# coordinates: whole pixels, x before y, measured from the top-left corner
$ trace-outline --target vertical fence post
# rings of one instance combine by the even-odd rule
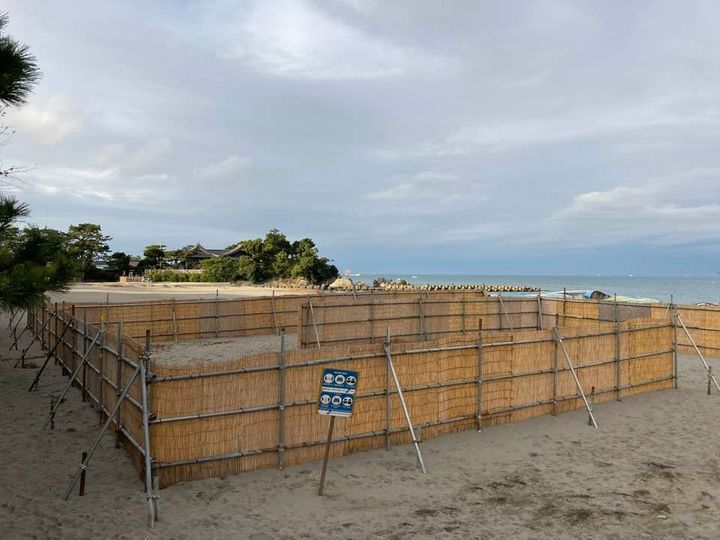
[[[173,330],[174,340],[177,344],[178,340],[178,328],[177,321],[176,306],[176,302],[174,298],[171,300],[172,314]]]
[[[98,345],[98,351],[97,356],[99,360],[98,372],[98,420],[99,424],[103,424],[103,408],[104,406],[103,391],[105,372],[105,346],[104,342],[105,330],[105,321],[103,320],[100,324],[100,334],[97,345]]]
[[[497,314],[499,323],[498,324],[498,331],[502,333],[503,327],[503,322],[501,300],[500,295],[499,295],[495,298],[497,298]]]
[[[277,335],[281,335],[281,330],[278,325],[276,312],[275,301],[275,289],[273,288],[271,296],[272,319],[273,326]]]
[[[391,434],[392,411],[391,394],[391,375],[389,363],[386,362],[386,389],[385,393],[386,399],[386,411],[385,444],[385,448],[388,452],[391,448],[390,434]],[[390,340],[390,329],[388,325],[385,341],[389,348]]]
[[[621,345],[620,322],[619,312],[617,300],[617,296],[615,293],[614,298],[614,308],[615,330],[615,357],[616,379],[616,397],[617,401],[622,401],[621,392],[621,364],[620,360],[621,356]]]
[[[80,477],[79,492],[79,496],[85,496],[86,472],[86,467],[83,467],[81,471]],[[88,453],[83,451],[81,455],[81,463],[85,463]]]
[[[556,416],[557,414],[557,400],[558,396],[557,392],[558,380],[558,362],[559,346],[557,340],[554,339],[553,362],[552,385],[552,404],[551,415]],[[553,330],[555,336],[559,332],[557,322],[557,316],[556,319],[556,324]]]
[[[538,293],[537,298],[537,307],[538,305],[537,316],[538,321],[537,324],[537,329],[539,330],[543,330],[543,318],[542,305],[542,301],[540,293]]]
[[[52,347],[55,349],[59,334],[59,311],[58,304],[56,301],[54,304],[54,321],[53,319],[54,327],[54,333],[52,341]]]
[[[148,506],[148,526],[152,528],[155,522],[155,503],[153,491],[152,472],[152,461],[150,449],[148,396],[147,387],[147,367],[149,350],[146,343],[146,350],[144,356],[138,359],[139,363],[142,406],[142,422],[144,445],[145,486],[146,492],[146,498]],[[149,335],[149,329],[146,335]]]
[[[282,470],[284,468],[285,448],[285,332],[284,328],[280,328],[280,344],[279,367],[278,390],[278,398],[279,418],[278,423],[279,427],[278,438],[278,469]]]
[[[219,291],[220,290],[216,289],[215,310],[215,329],[214,333],[216,339],[217,338],[219,334]]]
[[[483,323],[482,318],[479,318],[478,329],[477,376],[477,410],[476,412],[478,432],[480,432],[482,427],[482,419],[481,415],[482,411],[483,393],[482,385],[483,383],[483,337],[482,333],[483,329]]]
[[[678,389],[678,371],[677,367],[678,353],[677,326],[677,321],[676,310],[674,304],[674,298],[671,294],[670,305],[669,307],[671,312],[672,330],[673,335],[672,338],[672,351],[673,373],[673,388]]]
[[[461,330],[463,334],[466,332],[466,311],[465,294],[463,291],[461,298],[461,307],[462,311],[461,324]]]
[[[418,298],[419,314],[420,338],[423,341],[427,341],[425,325],[424,312],[424,308],[422,298]]]
[[[70,355],[72,359],[71,363],[74,371],[76,365],[77,351],[77,331],[75,327],[75,321],[76,309],[74,303],[71,307],[71,313],[73,325],[73,329],[70,350]]]
[[[83,347],[82,349],[83,353],[83,357],[85,357],[87,353],[88,344],[87,337],[88,324],[87,319],[87,310],[84,310],[83,319],[83,326],[82,337]],[[87,398],[86,394],[87,382],[87,362],[84,362],[82,368],[82,377],[81,384],[82,386],[81,391],[82,397],[82,401],[85,402]],[[74,361],[73,363],[73,368],[75,368]]]
[[[563,289],[563,313],[562,311],[563,322],[565,325],[566,313],[567,293],[565,286]]]
[[[707,390],[707,395],[711,395],[712,379],[712,366],[709,366],[708,371]]]
[[[301,329],[300,338],[301,344],[301,348],[307,347],[308,343],[308,309],[307,305],[301,305],[300,318]]]
[[[57,364],[59,359],[60,363],[63,367],[62,371],[64,374],[66,370],[65,368],[67,353],[66,341],[65,338],[60,338],[60,344],[56,350],[56,354],[55,359]],[[62,317],[63,323],[67,324],[67,316],[65,302],[64,300],[61,305]],[[73,368],[75,359],[72,356]]]
[[[122,384],[123,356],[123,323],[121,319],[118,323],[117,344],[117,360],[115,384],[116,388],[115,394],[116,398],[116,403],[120,399]],[[115,419],[116,428],[115,437],[115,448],[120,448],[121,430],[121,406],[117,408]]]
[[[375,334],[374,330],[375,324],[375,320],[374,316],[375,314],[374,289],[371,288],[370,293],[370,342],[374,344],[375,338]]]

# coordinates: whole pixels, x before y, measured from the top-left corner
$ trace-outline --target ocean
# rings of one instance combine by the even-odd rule
[[[562,291],[564,287],[570,290],[599,290],[608,294],[641,298],[649,298],[668,303],[672,294],[676,303],[720,302],[720,276],[696,277],[683,276],[673,277],[641,276],[570,276],[514,275],[475,275],[358,273],[350,275],[354,282],[363,281],[369,284],[378,277],[384,277],[391,280],[403,279],[412,284],[494,284],[525,285],[540,288],[544,291]]]

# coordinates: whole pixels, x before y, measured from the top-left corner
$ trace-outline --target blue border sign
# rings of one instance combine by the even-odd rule
[[[318,402],[318,413],[323,415],[351,417],[358,380],[358,375],[357,371],[326,368],[323,371],[320,394]]]

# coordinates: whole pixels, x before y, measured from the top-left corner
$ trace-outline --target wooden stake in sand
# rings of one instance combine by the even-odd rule
[[[330,421],[327,439],[326,443],[319,486],[318,493],[319,497],[323,495],[324,486],[331,445],[332,441],[332,437],[334,429],[335,420],[335,416],[331,416]]]
[[[63,497],[66,501],[81,475],[83,470],[86,470],[89,463],[101,440],[104,433],[111,422],[120,405],[127,395],[131,386],[138,375],[140,371],[141,362],[135,370],[134,370],[113,409],[110,413],[106,422],[96,436],[91,445],[86,457],[81,462],[78,470],[68,486]]]

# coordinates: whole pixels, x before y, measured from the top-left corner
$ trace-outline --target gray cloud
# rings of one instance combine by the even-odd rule
[[[576,271],[626,272],[683,251],[699,257],[688,271],[714,271],[720,228],[720,115],[716,88],[720,87],[720,37],[715,28],[720,8],[713,2],[602,3],[552,2],[441,2],[313,1],[149,3],[83,0],[69,4],[10,1],[10,32],[30,44],[46,76],[28,106],[6,118],[18,131],[3,149],[2,160],[26,166],[20,194],[33,204],[33,220],[61,228],[78,221],[98,221],[114,236],[114,247],[136,252],[151,241],[179,245],[195,242],[220,246],[279,226],[293,237],[312,236],[343,266],[421,271],[435,253],[442,263],[434,271],[487,271],[491,262],[524,261],[536,271],[555,270],[554,257],[583,261]],[[598,262],[577,254],[596,249]]]

